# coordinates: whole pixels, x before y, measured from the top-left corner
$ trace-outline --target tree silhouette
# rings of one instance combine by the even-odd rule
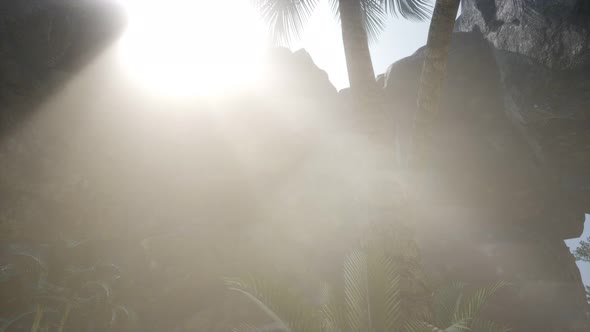
[[[422,20],[427,18],[431,11],[430,0],[329,0],[332,8],[336,16],[340,21],[347,68],[351,90],[356,94],[365,94],[376,89],[375,76],[369,50],[369,40],[376,38],[383,29],[387,14],[398,16],[408,19],[414,19]],[[268,25],[271,35],[271,41],[276,44],[284,45],[295,39],[299,38],[307,21],[313,12],[319,0],[253,0],[263,19]]]

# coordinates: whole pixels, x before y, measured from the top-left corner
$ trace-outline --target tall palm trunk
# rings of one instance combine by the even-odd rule
[[[422,70],[417,102],[417,113],[416,113],[413,142],[415,151],[415,161],[420,162],[424,156],[425,150],[431,142],[432,128],[438,112],[442,83],[446,74],[446,68],[452,33],[460,2],[460,0],[437,0],[435,6],[430,26],[426,50],[426,54]]]
[[[363,21],[363,15],[360,0],[339,0],[339,9],[341,21],[341,27],[343,43],[349,80],[351,91],[356,97],[366,97],[370,95],[370,92],[375,90],[376,86],[375,76],[370,54],[369,50],[367,34],[364,28]]]

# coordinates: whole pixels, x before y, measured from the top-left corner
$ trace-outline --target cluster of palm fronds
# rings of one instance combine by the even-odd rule
[[[235,329],[242,332],[275,331],[305,332],[309,331],[348,332],[361,331],[382,332],[405,331],[409,332],[456,331],[494,332],[509,331],[509,329],[494,322],[478,319],[478,315],[485,302],[500,289],[506,286],[506,282],[498,282],[486,287],[467,293],[463,284],[455,283],[435,291],[426,293],[425,282],[420,272],[419,264],[407,264],[381,244],[365,241],[359,248],[352,251],[344,260],[342,280],[331,285],[322,287],[319,298],[313,300],[307,299],[293,289],[282,284],[278,281],[252,277],[242,279],[226,278],[226,286],[231,290],[243,294],[259,307],[269,318],[269,322],[258,324],[244,323]]]
[[[98,262],[90,265],[82,265],[55,260],[67,257],[68,251],[76,252],[85,242],[62,241],[61,246],[24,246],[10,245],[0,265],[0,303],[2,314],[0,318],[0,332],[17,331],[47,332],[54,331],[122,331],[129,330],[135,321],[134,314],[129,308],[118,303],[113,287],[120,278],[121,274],[117,266]],[[59,255],[51,254],[57,251]]]
[[[401,283],[394,267],[383,257],[370,257],[362,251],[355,251],[347,259],[344,270],[344,287],[336,292],[324,289],[323,303],[318,304],[306,300],[294,291],[281,286],[274,281],[258,278],[236,279],[227,279],[226,284],[229,289],[244,294],[264,312],[268,315],[271,321],[258,326],[250,323],[243,323],[234,330],[241,332],[264,331],[289,331],[293,332],[314,331],[340,332],[355,331],[380,331],[435,332],[444,331],[505,332],[511,329],[491,321],[478,319],[480,309],[490,297],[507,283],[501,282],[479,289],[468,295],[464,294],[464,285],[458,283],[439,289],[433,293],[433,305],[434,313],[430,319],[414,319],[421,314],[408,315],[404,308]]]
[[[307,21],[311,16],[320,0],[251,0],[261,14],[263,20],[268,23],[271,40],[278,44],[287,44],[291,41],[299,39]],[[423,20],[429,17],[432,11],[432,1],[428,0],[354,0],[359,2],[362,11],[364,28],[370,39],[375,39],[384,28],[388,14],[412,20]],[[339,19],[340,0],[329,0],[330,5],[336,18]]]

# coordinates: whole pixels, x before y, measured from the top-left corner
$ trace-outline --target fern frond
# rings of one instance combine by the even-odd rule
[[[396,266],[391,256],[386,254],[380,247],[369,246],[367,249],[367,268],[369,305],[373,327],[380,331],[394,331],[402,324],[400,319],[402,303],[401,288],[401,278]]]
[[[435,326],[425,322],[421,321],[413,320],[415,321],[410,321],[406,323],[405,328],[406,332],[445,332],[445,330],[443,330]]]
[[[366,330],[369,320],[367,316],[369,312],[367,297],[367,290],[368,284],[366,267],[367,265],[367,259],[365,254],[359,250],[354,250],[345,260],[343,273],[345,302],[348,325],[353,332],[360,332]]]
[[[478,314],[481,308],[486,301],[500,289],[505,287],[509,284],[503,281],[499,281],[489,286],[478,289],[469,297],[467,301],[461,304],[459,310],[455,313],[454,318],[454,322],[458,322],[463,321],[467,319],[471,319],[475,318]]]
[[[472,318],[466,318],[462,320],[454,323],[443,331],[448,332],[462,332],[469,331],[471,330],[470,326],[472,321]]]
[[[277,324],[281,330],[295,332],[304,332],[317,330],[319,325],[317,320],[317,316],[311,306],[304,302],[301,297],[274,282],[260,278],[249,277],[248,279],[225,278],[225,282],[227,289],[243,294],[254,303]]]
[[[437,326],[448,326],[452,325],[455,314],[458,311],[465,285],[459,282],[457,282],[436,290],[433,295],[434,321]]]

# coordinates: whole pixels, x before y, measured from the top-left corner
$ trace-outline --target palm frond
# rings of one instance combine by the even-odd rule
[[[450,326],[453,322],[454,316],[458,309],[461,302],[462,295],[465,285],[459,282],[455,282],[445,287],[436,290],[433,295],[434,321],[437,326]]]
[[[366,265],[367,267],[367,259],[365,254],[359,250],[355,250],[345,259],[343,276],[344,282],[344,293],[346,310],[346,314],[348,325],[353,332],[366,330],[367,326],[370,326],[367,290],[368,285]]]
[[[382,248],[373,246],[367,247],[367,268],[368,286],[369,306],[371,310],[371,316],[375,329],[382,331],[394,331],[401,327],[401,321],[400,319],[402,307],[401,282],[400,274],[391,256],[386,254]]]
[[[471,330],[470,326],[472,322],[472,319],[473,318],[469,317],[454,323],[443,331],[448,332],[462,332],[469,331]]]
[[[387,13],[383,5],[382,0],[358,0],[361,5],[363,26],[368,38],[369,42],[376,42],[380,33],[384,30],[387,18]],[[337,22],[340,22],[339,5],[339,0],[330,0],[329,3],[335,18]]]
[[[334,287],[327,284],[324,284],[320,290],[322,299],[322,302],[319,311],[319,313],[322,325],[322,331],[329,332],[344,332],[348,331],[346,312],[346,308],[342,289],[334,290]]]
[[[405,19],[412,20],[425,20],[429,18],[432,14],[433,8],[433,1],[429,0],[379,0],[384,6],[386,12],[391,14],[397,17],[401,17]]]
[[[363,17],[363,24],[369,40],[371,42],[376,42],[379,35],[384,30],[387,17],[386,16],[386,12],[380,0],[361,0],[361,6]]]
[[[262,20],[268,25],[270,33],[270,39],[273,44],[283,45],[287,45],[294,40],[299,39],[306,23],[318,3],[318,0],[252,0],[254,5],[261,15]]]
[[[406,322],[405,329],[408,332],[445,332],[445,330],[442,330],[435,326],[428,323],[421,321],[416,320],[412,321]]]
[[[478,289],[469,297],[467,301],[462,303],[457,311],[454,316],[454,322],[458,322],[463,321],[467,319],[471,319],[475,318],[478,314],[481,308],[487,300],[499,290],[507,286],[509,284],[503,281],[499,281],[489,286]]]
[[[281,286],[274,282],[260,278],[250,277],[246,279],[226,278],[225,281],[226,286],[229,290],[236,291],[246,296],[276,323],[279,325],[279,329],[286,331],[299,332],[314,331],[318,325],[317,317],[312,307],[305,303],[302,298],[287,288]]]

